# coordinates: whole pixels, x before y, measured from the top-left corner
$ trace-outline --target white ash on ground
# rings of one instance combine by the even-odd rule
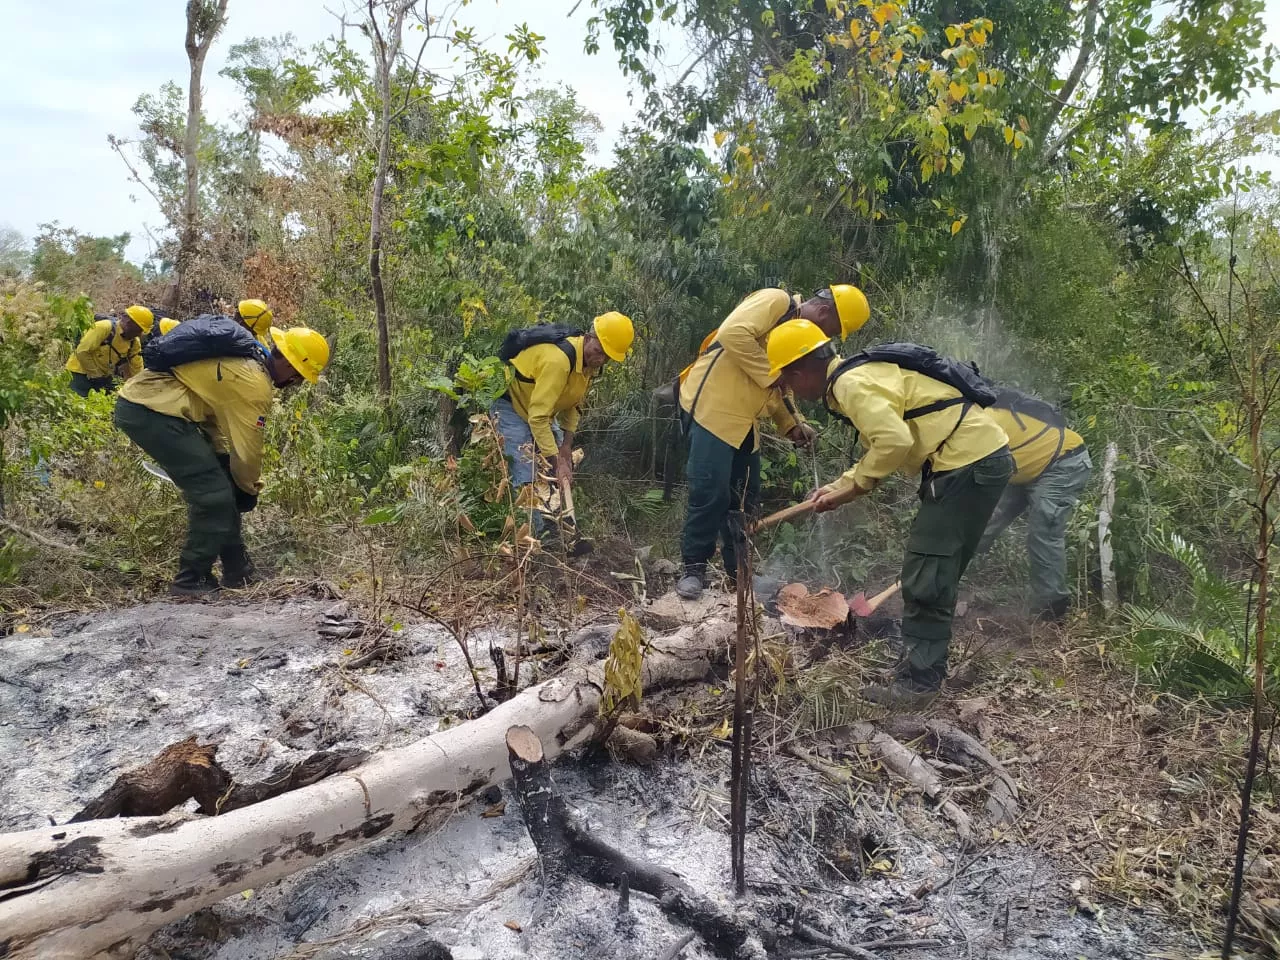
[[[354,655],[348,641],[320,637],[317,630],[329,602],[291,601],[240,606],[233,603],[153,603],[96,616],[71,617],[53,628],[0,637],[0,829],[17,830],[65,820],[122,773],[151,759],[167,745],[195,733],[202,742],[219,742],[218,761],[237,778],[252,780],[282,761],[299,761],[316,750],[338,747],[378,748],[403,744],[433,733],[452,710],[474,710],[476,698],[459,649],[447,632],[431,625],[412,626],[403,632],[409,656],[375,670],[344,671],[341,663]],[[472,637],[473,657],[487,665],[487,641],[482,633]]]
[[[330,746],[376,749],[421,738],[475,710],[475,691],[456,642],[441,628],[411,625],[403,632],[407,656],[360,671],[342,671],[343,642],[319,637],[316,626],[330,603],[282,602],[157,604],[67,621],[47,635],[19,634],[1,640],[0,823],[10,831],[66,818],[125,771],[192,733],[222,742],[219,759],[238,776]],[[803,921],[844,942],[900,937],[938,941],[932,946],[891,951],[910,960],[978,956],[1004,958],[1147,957],[1156,947],[1186,948],[1184,935],[1159,918],[1119,908],[1082,909],[1068,876],[1035,850],[1004,842],[974,860],[957,850],[952,830],[916,797],[884,782],[834,787],[809,768],[760,745],[755,773],[748,850],[749,897],[741,905],[784,934],[798,910]],[[615,958],[652,960],[686,933],[643,895],[632,894],[629,918],[619,922],[616,893],[570,879],[548,893],[513,797],[494,796],[460,810],[436,833],[390,838],[206,909],[155,934],[143,960],[298,960],[388,956],[381,945],[424,928],[462,960]],[[676,870],[700,893],[730,903],[727,742],[710,739],[693,751],[640,770],[597,757],[559,762],[552,772],[558,790],[588,818],[594,832],[626,852]],[[470,639],[476,664],[487,664],[489,633]],[[714,956],[698,939],[681,956],[701,960]],[[922,899],[916,894],[926,883],[944,888]]]

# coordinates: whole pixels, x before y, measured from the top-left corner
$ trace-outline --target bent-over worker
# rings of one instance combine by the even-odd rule
[[[778,389],[764,348],[770,332],[782,322],[802,316],[831,337],[844,337],[861,328],[870,316],[869,306],[862,291],[848,284],[837,284],[804,301],[780,288],[761,289],[749,295],[728,315],[683,378],[679,396],[681,415],[689,440],[687,468],[688,504],[681,545],[683,575],[676,588],[680,598],[697,600],[706,585],[707,564],[715,553],[718,538],[728,583],[736,583],[737,551],[729,520],[732,512],[755,513],[760,491],[760,454],[758,417],[768,411],[780,433],[801,448],[812,444],[816,431],[804,420],[785,391]]]
[[[82,397],[87,397],[91,390],[112,391],[115,378],[128,379],[142,370],[141,337],[151,331],[155,315],[147,308],[136,304],[128,307],[118,316],[99,319],[85,332],[65,366],[71,374],[71,389]]]
[[[1066,535],[1068,523],[1092,472],[1092,462],[1083,438],[1068,427],[1060,412],[1049,403],[1006,387],[987,411],[1008,436],[1016,470],[986,529],[978,551],[983,552],[1023,513],[1028,513],[1027,548],[1033,613],[1042,619],[1061,622],[1068,612],[1070,593],[1068,588]]]
[[[864,449],[863,457],[839,479],[813,492],[814,512],[825,512],[871,492],[892,472],[921,473],[920,505],[909,534],[901,574],[904,607],[902,634],[908,653],[892,683],[864,688],[863,697],[887,705],[907,705],[927,700],[937,693],[945,677],[958,586],[1014,468],[1006,436],[994,420],[956,386],[896,363],[868,360],[866,354],[843,361],[823,331],[803,319],[782,324],[768,342],[771,371],[798,397],[812,401],[823,399],[831,412],[848,420],[859,432]],[[932,355],[944,365],[955,363]]]
[[[628,316],[612,310],[596,317],[589,331],[575,333],[564,327],[549,325],[521,330],[509,336],[514,352],[507,360],[507,390],[490,408],[511,467],[511,483],[518,490],[536,481],[536,453],[547,459],[560,491],[569,490],[573,477],[573,440],[580,419],[582,402],[594,378],[600,374],[607,359],[623,363],[634,341],[634,327]],[[534,523],[539,533],[549,530],[546,516],[535,510]]]
[[[240,513],[254,509],[261,486],[263,430],[273,402],[272,387],[283,388],[303,380],[316,383],[331,354],[324,336],[308,327],[270,330],[271,350],[263,349],[261,358],[213,357],[182,364],[165,373],[146,369],[128,382],[120,392],[114,412],[114,423],[166,471],[187,501],[189,526],[180,558],[180,569],[170,588],[177,595],[195,595],[217,590],[220,584],[211,571],[215,560],[221,557],[224,586],[241,587],[254,580],[254,569],[243,544]]]

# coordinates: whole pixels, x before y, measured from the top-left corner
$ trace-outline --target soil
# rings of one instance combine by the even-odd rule
[[[250,780],[264,769],[327,747],[384,748],[417,739],[469,716],[477,701],[461,654],[449,633],[432,625],[409,624],[400,638],[406,657],[357,671],[342,668],[349,642],[322,638],[316,628],[330,601],[155,603],[99,615],[68,617],[50,627],[0,639],[0,827],[10,831],[65,820],[123,772],[191,734],[219,742],[219,760],[235,775]],[[869,767],[850,785],[836,786],[799,761],[758,749],[748,847],[749,908],[782,937],[774,956],[813,947],[785,936],[795,918],[848,942],[895,937],[939,941],[919,949],[894,948],[893,957],[1092,958],[1150,957],[1158,948],[1184,955],[1198,943],[1156,911],[1107,902],[1079,884],[1081,871],[1019,840],[1018,831],[985,832],[981,850],[960,851],[951,828],[924,802]],[[434,835],[391,838],[259,890],[244,892],[159,932],[140,956],[157,960],[267,960],[271,958],[389,956],[387,944],[426,931],[453,950],[455,960],[654,958],[682,936],[653,903],[635,894],[627,918],[617,917],[617,893],[571,882],[553,895],[545,893],[530,842],[510,796],[462,809]],[[707,895],[729,899],[728,741],[690,734],[652,767],[634,768],[601,757],[562,760],[555,768],[556,787],[589,818],[594,830],[628,852],[672,867]],[[716,681],[667,696],[671,727],[705,728]],[[652,620],[698,618],[718,599],[687,606],[661,597]],[[485,665],[496,628],[471,634],[475,662]],[[686,958],[712,957],[697,939],[681,955]]]

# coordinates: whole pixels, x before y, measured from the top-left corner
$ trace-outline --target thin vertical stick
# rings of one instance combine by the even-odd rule
[[[748,675],[748,646],[750,637],[755,634],[755,605],[752,584],[751,549],[744,526],[738,542],[738,559],[736,576],[737,626],[735,641],[735,700],[732,747],[731,780],[731,838],[732,870],[736,894],[740,896],[746,893],[745,868],[745,839],[747,826],[751,744],[756,692],[756,685]],[[752,664],[752,675],[758,667],[758,660]]]
[[[1276,489],[1276,480],[1264,447],[1263,432],[1270,404],[1262,394],[1261,381],[1264,365],[1264,349],[1258,343],[1256,307],[1249,300],[1246,292],[1245,312],[1248,341],[1250,380],[1241,384],[1248,414],[1251,461],[1257,493],[1257,536],[1255,552],[1256,606],[1253,645],[1254,668],[1250,739],[1241,791],[1240,810],[1230,898],[1221,956],[1225,960],[1230,959],[1238,923],[1250,832],[1253,792],[1260,754],[1267,664],[1270,591],[1270,551],[1275,529],[1270,510],[1270,501]],[[1234,272],[1234,250],[1230,261]],[[1263,345],[1268,351],[1272,345],[1267,343]]]

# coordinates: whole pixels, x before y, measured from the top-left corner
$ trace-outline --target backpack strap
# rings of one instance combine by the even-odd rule
[[[974,405],[963,396],[939,400],[906,411],[903,415],[903,420],[909,420],[928,415],[961,404]]]
[[[922,473],[927,476],[931,471],[928,461],[938,454],[955,433],[971,408],[975,405],[973,401],[962,395],[939,400],[905,411],[902,420],[908,421],[957,406],[962,406],[960,415],[952,428],[933,452],[926,459]],[[843,375],[856,367],[872,362],[876,362],[876,358],[862,354],[844,360],[828,377],[824,402],[830,414],[853,427],[852,421],[831,404],[832,391],[837,380]],[[917,371],[912,371],[940,383],[944,383]],[[860,439],[855,425],[855,444]]]
[[[712,370],[723,354],[723,347],[718,341],[714,341],[705,349],[704,354],[714,354],[701,381],[695,394],[689,410],[684,416],[688,418],[689,425],[686,426],[686,432],[692,424],[697,405]]]
[[[555,342],[556,346],[564,353],[569,363],[570,374],[574,372],[577,359],[577,352],[567,338]],[[535,379],[524,375],[515,365],[513,357],[509,364],[516,379],[523,383],[534,383]]]
[[[1057,462],[1061,456],[1065,440],[1066,425],[1058,426],[1043,421],[1044,425],[1043,429],[1030,438],[1015,446],[1011,446],[1010,452],[1014,453],[1037,441],[1051,430],[1058,430],[1058,441],[1054,453],[1046,464],[1045,469]],[[1009,411],[1020,428],[1025,426],[1021,414],[1015,409],[1010,408]]]

